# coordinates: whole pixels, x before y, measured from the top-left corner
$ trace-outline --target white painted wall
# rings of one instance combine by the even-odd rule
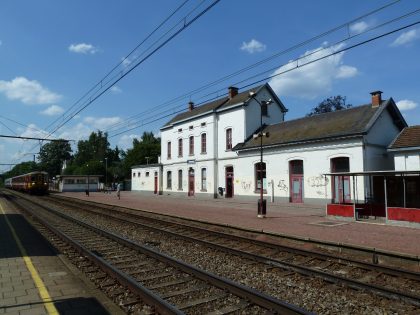
[[[132,178],[131,187],[131,191],[137,191],[154,192],[154,181],[155,173],[159,174],[158,175],[158,190],[159,192],[160,170],[160,166],[149,166],[151,167],[143,166],[145,167],[133,168],[132,173],[131,180]]]
[[[395,171],[399,171],[420,170],[420,153],[418,152],[395,152],[394,155],[394,159]]]
[[[350,161],[350,171],[363,171],[363,148],[361,139],[354,139],[340,142],[332,142],[321,144],[317,144],[302,146],[294,146],[288,149],[264,149],[264,160],[267,170],[267,183],[274,182],[274,198],[280,198],[286,202],[290,196],[289,171],[289,162],[292,160],[303,160],[304,168],[304,200],[312,202],[321,201],[331,198],[330,177],[326,181],[322,174],[330,172],[330,159],[337,157],[349,157]],[[234,192],[235,196],[253,196],[257,199],[260,193],[255,191],[255,182],[254,165],[260,161],[259,149],[251,152],[242,152],[238,158],[219,161],[219,183],[221,187],[225,187],[225,167],[232,165],[234,168]],[[364,195],[364,185],[362,180],[357,182],[358,199],[363,199]],[[270,197],[272,193],[272,186],[268,184],[266,198]],[[353,188],[353,183],[351,179],[352,190]]]

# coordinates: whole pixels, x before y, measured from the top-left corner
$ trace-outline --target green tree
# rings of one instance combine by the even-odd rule
[[[127,151],[124,155],[124,161],[123,165],[124,175],[127,177],[131,177],[131,167],[135,165],[148,164],[158,163],[158,156],[160,156],[160,150],[161,152],[160,143],[160,138],[156,138],[152,132],[144,132],[140,141],[137,139],[133,139],[133,148],[127,150]]]
[[[307,116],[312,116],[324,113],[332,112],[352,107],[352,105],[350,104],[346,104],[346,97],[340,96],[342,95],[336,95],[338,96],[333,96],[326,99],[319,103],[317,107],[313,108],[310,113],[307,114]]]
[[[64,161],[68,161],[71,157],[72,150],[70,144],[66,141],[56,141],[50,142],[42,146],[38,158],[39,162],[39,166],[41,170],[48,172],[51,178],[57,175],[61,174],[61,172]]]
[[[29,162],[23,162],[16,165],[9,171],[2,174],[1,176],[4,182],[4,179],[20,175],[39,170],[39,167],[37,163],[32,161],[27,161]]]

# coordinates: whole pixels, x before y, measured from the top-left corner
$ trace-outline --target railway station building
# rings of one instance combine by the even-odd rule
[[[186,111],[175,116],[161,128],[161,162],[157,165],[149,166],[149,181],[143,177],[148,166],[136,166],[132,168],[132,189],[157,194],[180,194],[185,196],[259,199],[261,188],[266,199],[290,203],[320,203],[347,201],[351,199],[350,187],[357,185],[357,198],[361,200],[368,196],[371,188],[367,180],[353,181],[351,177],[332,178],[323,174],[335,172],[354,172],[392,170],[394,163],[388,147],[407,125],[392,98],[383,101],[381,91],[372,92],[366,104],[339,111],[285,121],[287,109],[268,84],[246,90],[240,92],[234,87],[229,88],[227,96],[200,106],[195,106],[190,102]],[[261,165],[261,138],[255,135],[262,135],[263,161]],[[270,100],[271,106],[264,103]]]

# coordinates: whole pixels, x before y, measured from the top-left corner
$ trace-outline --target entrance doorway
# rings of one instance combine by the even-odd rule
[[[290,202],[295,203],[303,203],[303,182],[304,184],[303,161],[301,160],[294,160],[289,162],[290,190]]]
[[[154,194],[157,194],[158,192],[158,172],[155,172],[154,175]]]
[[[194,186],[195,180],[195,173],[193,168],[190,168],[188,174],[188,196],[194,196],[195,190],[195,184]]]
[[[350,176],[332,176],[332,198],[334,203],[350,203],[351,201],[350,180]],[[331,159],[331,170],[333,173],[342,172],[350,172],[349,163],[349,157],[338,157]]]
[[[234,195],[234,173],[233,166],[229,166],[225,168],[226,176],[225,174],[226,182],[226,188],[225,197],[228,198],[232,198]]]

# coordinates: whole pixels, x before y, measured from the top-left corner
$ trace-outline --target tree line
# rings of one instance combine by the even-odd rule
[[[80,140],[77,144],[77,151],[73,153],[71,146],[67,141],[56,141],[47,143],[42,146],[38,155],[37,161],[23,162],[16,165],[9,171],[2,174],[3,179],[35,171],[47,171],[51,179],[58,175],[102,175],[104,182],[106,177],[109,183],[131,178],[131,166],[149,163],[157,163],[160,152],[160,138],[154,136],[153,132],[144,132],[140,140],[135,138],[133,139],[132,148],[125,151],[118,148],[118,146],[111,148],[108,139],[108,134],[101,131],[92,132],[87,140]]]

